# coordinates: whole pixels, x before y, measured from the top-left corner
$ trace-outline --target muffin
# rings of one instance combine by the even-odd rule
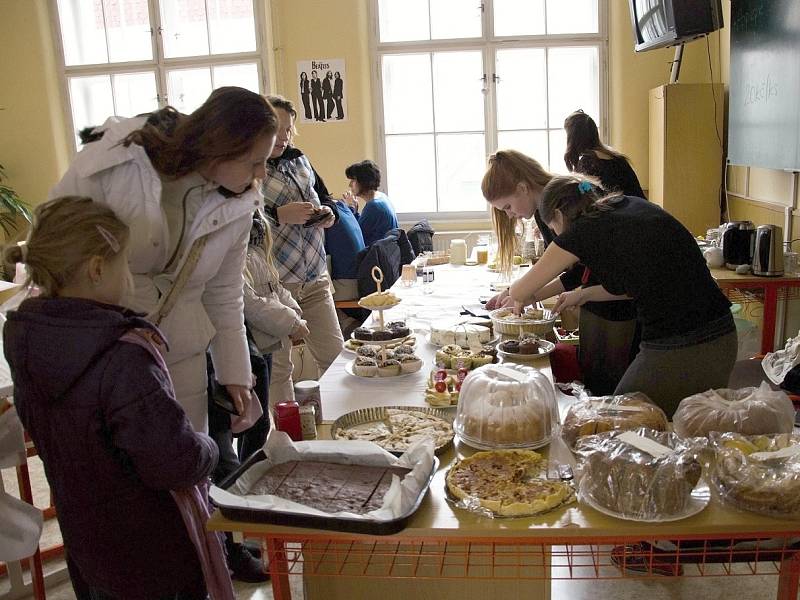
[[[363,377],[375,377],[378,373],[378,363],[374,358],[364,357],[360,356],[356,358],[353,370],[356,375]]]
[[[370,358],[376,358],[381,347],[370,345],[363,345],[356,350],[356,353],[358,356]]]
[[[539,346],[538,342],[533,339],[525,339],[520,341],[518,345],[519,350],[519,354],[530,355],[538,354]]]
[[[368,329],[363,327],[359,327],[354,330],[353,334],[356,339],[360,340],[369,341],[373,340],[373,336],[372,332]]]
[[[500,348],[503,352],[516,354],[520,352],[520,345],[519,341],[515,340],[508,340],[500,344]]]
[[[378,365],[377,370],[379,377],[387,377],[399,375],[401,371],[401,365],[399,361],[394,359],[387,359],[389,360],[381,361]]]
[[[377,341],[387,341],[392,339],[395,337],[390,331],[386,330],[376,330],[372,332],[372,340]]]
[[[420,358],[413,354],[400,354],[397,359],[400,364],[402,373],[413,373],[418,371],[421,369],[423,362]]]

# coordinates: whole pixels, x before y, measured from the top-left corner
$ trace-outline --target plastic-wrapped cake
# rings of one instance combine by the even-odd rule
[[[536,368],[515,364],[497,365],[491,364],[480,367],[469,373],[462,384],[454,427],[461,439],[471,446],[482,449],[509,448],[535,448],[549,443],[557,410],[553,387],[549,379]]]
[[[453,323],[441,325],[432,325],[431,328],[430,340],[432,344],[439,346],[455,345],[467,348],[474,346],[480,346],[490,341],[492,336],[488,321],[485,325],[469,323],[463,323],[459,324]]]

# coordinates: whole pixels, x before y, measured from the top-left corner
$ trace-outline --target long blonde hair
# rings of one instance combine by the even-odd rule
[[[129,229],[109,207],[93,202],[89,197],[65,196],[42,204],[35,210],[32,226],[26,241],[5,247],[3,251],[3,259],[9,264],[23,263],[27,266],[28,278],[26,285],[31,283],[38,286],[43,296],[56,297],[62,289],[71,282],[82,266],[94,256],[110,259],[122,252],[128,244]]]
[[[487,170],[481,184],[482,193],[488,202],[515,193],[518,183],[526,183],[529,189],[544,188],[554,176],[544,169],[538,161],[516,150],[499,150],[489,157]],[[497,236],[499,245],[497,260],[498,270],[509,273],[513,264],[513,258],[516,241],[516,233],[517,219],[509,216],[503,211],[493,207],[491,212],[494,231]]]
[[[279,284],[280,277],[275,262],[273,254],[273,237],[268,219],[261,213],[259,208],[259,214],[264,227],[264,235],[261,247],[265,256],[265,264],[269,283],[275,285]],[[248,284],[253,288],[254,280],[248,268],[245,268],[244,276]]]

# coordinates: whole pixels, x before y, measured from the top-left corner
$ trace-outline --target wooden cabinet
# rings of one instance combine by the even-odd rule
[[[676,84],[667,84],[649,91],[649,198],[673,215],[695,235],[704,235],[707,229],[720,225],[720,200],[723,168],[723,157],[720,139],[723,133],[724,92],[721,84]],[[716,95],[716,129],[714,99]]]

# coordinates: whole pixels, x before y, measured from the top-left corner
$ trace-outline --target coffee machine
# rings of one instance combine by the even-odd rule
[[[722,245],[723,257],[725,264],[728,269],[734,270],[741,265],[752,265],[755,248],[755,237],[756,231],[754,225],[751,221],[734,221],[725,224],[723,229],[722,240]]]

